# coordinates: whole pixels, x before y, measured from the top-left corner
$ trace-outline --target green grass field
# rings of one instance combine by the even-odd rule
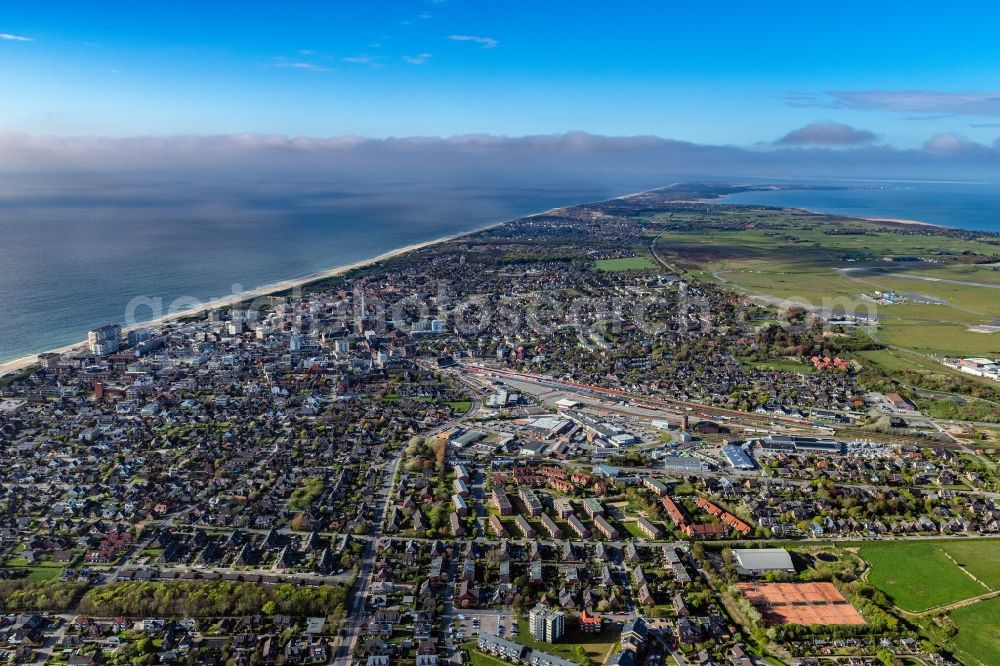
[[[915,349],[923,352],[956,355],[1000,354],[1000,333],[985,333],[968,330],[973,326],[990,322],[997,314],[992,304],[1000,299],[1000,290],[961,285],[951,285],[875,277],[861,279],[838,274],[829,267],[805,266],[773,266],[767,269],[719,271],[720,277],[750,294],[764,294],[824,309],[831,308],[878,318],[882,325],[878,336],[889,344]],[[896,305],[879,305],[863,297],[876,291],[895,291],[900,294],[916,293],[921,296],[941,299],[942,303],[936,304],[910,302]]]
[[[814,367],[811,363],[807,363],[785,360],[775,360],[771,361],[758,361],[747,364],[755,368],[766,371],[785,372],[810,373],[814,371]]]
[[[756,228],[728,231],[698,229],[697,237],[729,241],[730,254],[746,258],[768,254],[777,244],[783,248],[786,255],[792,256],[806,252],[822,255],[842,253],[859,258],[880,259],[884,256],[929,256],[939,252],[957,254],[968,251],[988,255],[994,254],[996,250],[982,242],[935,235],[903,235],[882,231],[877,226],[863,222],[837,222],[834,226],[865,231],[863,235],[829,235],[824,232],[832,225],[812,216],[781,211],[760,211],[744,212],[734,210],[713,212],[711,216],[723,220],[753,223],[759,220],[766,221],[771,229]],[[990,267],[974,266],[959,274],[949,274],[950,278],[971,279],[973,275],[989,274]],[[680,231],[663,234],[660,241],[665,245],[679,242],[692,237],[690,233]],[[686,219],[696,223],[705,217],[703,213],[672,215],[673,221],[680,222]]]
[[[816,561],[817,575],[826,579],[834,572],[859,568],[849,560],[861,556],[869,565],[868,582],[885,592],[899,608],[911,612],[917,612],[979,596],[1000,588],[1000,539],[941,539],[922,541],[892,541],[862,544],[858,550],[845,544],[820,546],[793,546],[789,548],[794,557],[815,556],[821,553],[833,554],[836,560],[828,562]],[[962,663],[984,666],[1000,664],[1000,611],[1000,597],[974,602],[950,611],[949,615],[958,628],[958,634],[948,643]],[[972,576],[985,583],[990,589],[975,581]],[[810,578],[808,570],[802,576]]]
[[[648,538],[640,529],[635,521],[630,521],[622,521],[618,523],[628,534],[638,539],[646,540]]]
[[[957,562],[965,568],[974,576],[993,589],[1000,589],[1000,541],[994,540],[974,540],[970,541],[958,540],[953,540],[939,545]]]
[[[979,264],[973,265],[961,265],[937,266],[928,270],[916,269],[908,272],[913,275],[924,275],[930,277],[953,279],[953,280],[974,282],[984,284],[993,284],[1000,285],[1000,270],[991,266]]]
[[[508,662],[503,661],[482,653],[475,648],[475,642],[462,646],[469,650],[469,663],[473,666],[509,666]]]
[[[901,609],[912,612],[919,612],[986,593],[986,589],[961,570],[948,556],[941,542],[917,541],[904,541],[864,545],[859,554],[872,566],[867,578],[871,584],[885,593]],[[988,556],[993,553],[991,543],[982,555]]]
[[[885,350],[869,350],[858,352],[856,355],[862,359],[869,361],[889,372],[904,370],[924,370],[928,367],[915,361],[900,355],[891,350],[883,349]]]
[[[960,630],[953,640],[958,655],[965,663],[992,666],[1000,663],[1000,623],[997,619],[1000,615],[1000,597],[968,605],[952,612],[951,617]]]
[[[898,318],[883,320],[878,335],[879,339],[888,344],[930,353],[958,356],[974,355],[979,356],[993,356],[1000,355],[1000,333],[981,333],[969,331],[965,325],[945,322],[933,323]]]
[[[800,302],[816,308],[830,308],[878,317],[883,326],[878,335],[884,342],[928,354],[993,356],[1000,354],[1000,333],[984,333],[968,330],[970,326],[987,323],[1000,314],[995,304],[1000,302],[1000,272],[988,266],[959,263],[957,258],[963,251],[990,258],[998,253],[995,247],[982,242],[938,236],[903,235],[884,232],[863,223],[837,222],[836,226],[865,230],[862,235],[828,235],[829,224],[790,212],[732,211],[713,213],[710,220],[767,222],[768,228],[721,230],[692,227],[693,231],[668,231],[658,236],[655,249],[665,259],[680,265],[699,278],[732,285],[737,291]],[[876,291],[893,291],[910,299],[905,304],[879,305],[864,297]],[[883,256],[942,257],[934,265],[885,262]],[[705,223],[704,219],[692,218],[692,222]],[[964,284],[954,284],[942,280],[955,280]],[[674,215],[674,222],[685,216]]]
[[[657,265],[647,257],[641,256],[637,257],[632,257],[598,260],[593,263],[595,269],[607,272],[614,272],[644,270],[649,270],[656,269]]]
[[[65,565],[57,565],[45,566],[40,565],[36,566],[25,566],[27,567],[18,566],[10,567],[16,569],[27,569],[27,575],[24,579],[32,582],[49,580],[60,577],[64,570]]]
[[[924,374],[942,375],[960,378],[962,382],[972,382],[993,388],[996,385],[989,380],[962,373],[918,352],[895,348],[896,349],[868,350],[855,353],[854,357],[866,364],[879,366],[887,374],[891,375],[895,372],[907,370],[914,371]]]
[[[30,581],[45,581],[60,577],[64,569],[63,567],[35,567],[30,569],[26,579]]]
[[[429,396],[402,396],[394,393],[390,393],[382,397],[382,402],[400,402],[404,401],[425,402],[429,402],[433,401],[433,398]]]

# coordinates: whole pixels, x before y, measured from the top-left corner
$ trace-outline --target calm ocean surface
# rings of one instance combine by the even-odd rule
[[[402,184],[396,183],[333,186],[328,183],[291,183],[213,184],[159,181],[144,183],[133,178],[72,177],[59,184],[5,176],[0,181],[0,362],[80,341],[89,328],[108,322],[125,323],[127,305],[134,297],[160,298],[165,308],[182,296],[204,301],[337,267],[394,249],[563,205],[602,199],[656,186],[656,182],[639,183],[633,190],[624,185],[564,184],[490,185],[471,187]]]
[[[126,306],[135,297],[161,298],[165,308],[181,296],[201,300],[231,296],[235,286],[247,290],[371,257],[389,250],[562,205],[598,200],[672,182],[560,183],[520,185],[505,183],[469,186],[391,183],[335,186],[328,183],[210,183],[96,176],[40,179],[4,176],[0,183],[0,362],[80,341],[90,327],[109,322],[125,322]],[[800,207],[843,214],[911,218],[949,226],[1000,231],[1000,187],[973,185],[886,185],[880,188],[865,184],[862,189],[747,193],[731,196],[725,202]]]
[[[828,183],[849,189],[825,190],[760,191],[735,194],[725,198],[721,203],[750,204],[802,208],[821,212],[863,217],[884,217],[916,220],[949,227],[1000,232],[1000,184],[928,183]]]

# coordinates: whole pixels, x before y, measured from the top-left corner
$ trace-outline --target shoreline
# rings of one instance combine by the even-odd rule
[[[559,210],[597,202],[577,202],[554,207],[519,217],[490,223],[465,231],[393,249],[372,257],[303,276],[271,283],[242,293],[213,299],[197,307],[170,313],[144,322],[122,327],[123,332],[148,327],[152,328],[183,318],[204,313],[211,310],[229,306],[239,302],[269,295],[346,273],[352,270],[368,266],[445,242],[451,241],[503,225],[515,220],[529,218]],[[0,376],[21,370],[38,362],[39,355],[50,353],[64,354],[82,350],[88,342],[84,339],[77,342],[0,362]],[[859,217],[846,215],[842,217],[873,222],[930,227],[936,229],[951,229],[944,226],[915,220],[885,217]],[[681,183],[673,183],[666,186],[625,194],[600,201],[607,201],[624,199],[675,186]],[[723,204],[729,195],[725,194],[714,198],[689,201],[690,203]],[[838,215],[833,213],[793,207],[780,207],[792,210],[800,210],[819,215]]]
[[[916,220],[903,218],[881,217],[860,217],[859,219],[875,222],[880,222],[907,225],[931,227],[937,229],[950,229],[953,227],[947,227],[943,225]]]
[[[840,213],[830,212],[794,206],[772,206],[768,204],[750,204],[736,203],[731,205],[756,205],[791,210],[798,210],[817,215],[835,216],[878,223],[882,223],[929,227],[935,229],[950,230],[948,229],[964,230],[958,227],[951,227],[940,224],[906,218],[878,216],[851,215]],[[723,194],[711,199],[702,199],[692,200],[691,203],[718,204],[722,202],[725,206],[725,201],[732,194]],[[779,188],[763,188],[759,191],[779,191]]]
[[[372,257],[345,264],[297,278],[293,278],[272,283],[239,294],[213,299],[197,307],[170,313],[144,322],[122,327],[123,332],[144,328],[153,328],[183,318],[199,314],[247,300],[266,296],[328,278],[394,258],[398,256],[468,236],[518,220],[544,215],[555,211],[597,202],[577,202],[553,207],[518,217],[485,224],[468,230],[393,249]],[[84,349],[88,342],[84,339],[77,342],[0,362],[0,376],[22,370],[38,362],[40,355],[51,353],[65,354]],[[642,190],[598,201],[623,199],[647,193],[654,190]]]
[[[272,283],[254,289],[224,297],[214,298],[196,307],[169,313],[147,321],[122,327],[123,332],[144,328],[154,328],[189,316],[196,315],[244,301],[262,297],[339,275],[429,247],[454,240],[506,224],[509,220],[504,220],[481,226],[465,231],[392,249],[372,257],[345,264],[297,278],[293,278]],[[77,342],[12,359],[0,362],[0,376],[23,369],[37,363],[41,354],[55,353],[64,354],[85,349],[88,342],[84,339]],[[522,219],[548,213],[563,207],[556,207],[513,219]]]

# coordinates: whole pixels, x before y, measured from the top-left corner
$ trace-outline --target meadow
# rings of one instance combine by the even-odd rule
[[[648,258],[643,256],[609,259],[602,259],[594,262],[594,268],[601,271],[610,272],[615,272],[645,270],[652,270],[657,268],[656,264]]]
[[[952,558],[977,578],[993,589],[1000,589],[1000,543],[996,540],[953,540],[941,545]]]
[[[959,629],[952,642],[958,655],[965,663],[989,666],[1000,664],[1000,622],[996,621],[1000,614],[1000,598],[994,598],[959,608],[949,615]]]
[[[859,553],[872,567],[868,575],[868,582],[884,592],[896,606],[905,611],[920,612],[986,593],[987,589],[975,581],[952,562],[939,544],[927,541],[908,541],[865,545]]]
[[[898,234],[867,223],[829,220],[789,211],[740,211],[713,212],[708,216],[672,214],[669,223],[689,222],[689,229],[664,231],[653,238],[655,252],[665,261],[717,283],[726,284],[750,296],[801,302],[817,308],[853,312],[878,318],[881,324],[875,335],[887,345],[906,348],[928,355],[971,356],[1000,356],[1000,332],[984,333],[969,329],[993,322],[1000,314],[1000,270],[984,263],[970,263],[970,257],[983,262],[1000,254],[996,246],[985,242],[928,234]],[[906,301],[890,305],[878,304],[871,298],[875,291],[896,293]],[[917,261],[886,261],[891,257],[920,257],[937,263]],[[853,234],[828,234],[831,228],[854,230]]]

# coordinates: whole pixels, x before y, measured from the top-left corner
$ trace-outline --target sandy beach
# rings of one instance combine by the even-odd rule
[[[923,221],[903,218],[885,217],[872,217],[856,215],[838,214],[794,206],[776,206],[780,208],[786,208],[790,210],[798,210],[817,215],[834,215],[849,218],[874,222],[941,228],[948,228],[943,225],[935,224]],[[726,204],[726,200],[730,195],[724,194],[715,198],[695,199],[687,203],[710,204]],[[770,188],[758,188],[762,191],[773,191],[780,188],[772,187]],[[751,204],[740,204],[743,205],[753,205]],[[767,204],[757,204],[760,205],[769,205]]]
[[[488,229],[500,226],[514,220],[501,220],[458,233],[398,248],[373,257],[297,278],[277,282],[227,297],[214,299],[200,306],[175,312],[131,326],[123,326],[123,331],[145,328],[154,328],[165,323],[256,298],[295,288],[319,280],[343,274],[347,272],[441,243],[472,235]],[[37,362],[39,354],[52,353],[66,354],[81,351],[86,348],[86,339],[64,346],[6,361],[0,363],[0,376],[23,369]],[[584,202],[555,207],[522,216],[514,219],[523,219],[551,213],[568,207],[590,203]],[[622,199],[646,193],[641,191],[614,198]]]
[[[477,228],[427,241],[413,244],[392,250],[371,258],[301,277],[278,282],[227,297],[210,300],[201,306],[171,313],[158,318],[123,328],[124,331],[142,328],[154,328],[170,321],[202,313],[251,299],[298,287],[315,281],[343,274],[349,271],[393,258],[400,255],[422,249],[434,245],[477,233],[484,230],[505,224],[509,219],[481,226]],[[20,370],[38,361],[38,354],[33,354],[0,363],[0,376]],[[864,217],[859,219],[877,222],[934,227],[941,226],[915,220],[881,217]],[[86,340],[81,341],[40,353],[70,353],[83,350],[86,346]],[[531,217],[557,211],[565,206],[545,210],[523,217]],[[697,202],[709,204],[724,202],[725,196],[714,199],[707,199]],[[623,195],[614,199],[622,199],[646,193],[642,191]],[[825,214],[817,211],[807,211],[818,214]]]
[[[862,219],[874,222],[883,222],[908,225],[923,226],[939,228],[946,228],[941,225],[915,220],[898,218],[882,217],[862,217]]]
[[[265,296],[297,287],[319,280],[340,275],[355,269],[364,267],[431,246],[471,235],[506,223],[508,221],[500,221],[455,234],[398,248],[373,257],[305,276],[273,283],[251,290],[223,298],[213,299],[198,307],[173,312],[158,318],[126,327],[122,331],[144,328],[153,328],[168,322],[232,305],[239,302]],[[0,376],[20,370],[37,362],[39,354],[33,354],[0,363]],[[86,339],[81,341],[39,353],[72,353],[86,348]],[[525,217],[544,214],[557,209],[549,209]]]

